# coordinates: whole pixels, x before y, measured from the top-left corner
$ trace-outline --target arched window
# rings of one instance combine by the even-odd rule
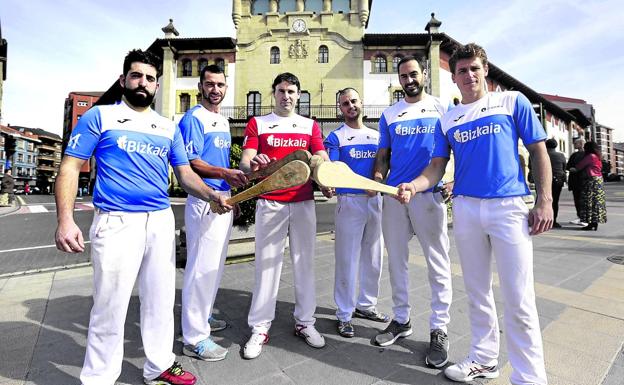
[[[296,0],[281,0],[278,2],[279,10],[277,10],[281,13],[290,12],[296,12],[297,9],[296,4]]]
[[[398,72],[398,67],[400,60],[401,62],[402,57],[398,55],[393,57],[392,66],[392,71],[394,72]]]
[[[380,55],[381,56],[376,56],[374,59],[374,72],[379,73],[386,73],[387,71],[387,61],[385,57]]]
[[[393,92],[392,103],[392,104],[396,103],[401,100],[404,99],[405,96],[404,91],[400,90],[396,90]]]
[[[247,115],[252,116],[261,115],[261,96],[260,92],[256,91],[250,91],[247,95]]]
[[[190,108],[190,95],[187,93],[184,93],[180,94],[180,113],[183,113],[189,110]]]
[[[309,117],[310,115],[310,95],[308,91],[301,91],[300,97],[298,101],[297,108],[297,113],[300,115]]]
[[[329,61],[329,51],[327,46],[323,45],[322,44],[319,48],[318,55],[318,62],[321,63],[328,63]]]
[[[306,0],[305,3],[305,11],[319,13],[321,13],[323,9],[323,0]]]
[[[343,13],[348,14],[350,11],[350,1],[348,0],[332,0],[332,9],[334,13]]]
[[[216,60],[215,58],[215,65],[219,67],[222,71],[225,71],[225,60],[221,58],[217,58]]]
[[[274,46],[270,50],[270,64],[279,64],[280,62],[280,50],[279,48]]]
[[[269,11],[269,0],[256,0],[252,2],[251,9],[251,15],[256,14],[256,15],[268,13]]]
[[[190,59],[184,59],[182,62],[182,76],[192,76],[192,63]]]
[[[201,74],[202,69],[207,66],[208,62],[207,59],[203,58],[200,58],[198,61],[198,74]]]

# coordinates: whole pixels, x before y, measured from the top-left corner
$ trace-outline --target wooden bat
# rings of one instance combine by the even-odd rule
[[[261,178],[267,177],[269,176],[278,170],[283,166],[294,160],[299,160],[304,162],[308,165],[312,155],[306,150],[297,150],[293,152],[278,160],[276,160],[270,163],[265,167],[251,172],[246,174],[248,181],[252,181]]]
[[[315,167],[313,177],[316,182],[325,187],[340,188],[349,188],[370,190],[394,195],[398,195],[398,188],[383,184],[357,174],[350,169],[347,164],[339,161],[333,162],[323,162]]]
[[[251,199],[262,194],[296,186],[306,183],[310,176],[310,168],[306,162],[299,160],[293,160],[284,165],[265,179],[253,186],[233,196],[226,201],[231,205]],[[218,206],[218,202],[210,201],[211,210],[217,213]]]

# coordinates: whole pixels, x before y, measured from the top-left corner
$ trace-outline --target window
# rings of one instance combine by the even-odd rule
[[[78,101],[77,104],[78,107],[86,107],[88,106],[88,102],[84,101]]]
[[[251,13],[256,15],[261,14],[268,13],[269,11],[269,0],[254,0],[252,4],[252,8]]]
[[[310,116],[310,95],[308,91],[301,91],[301,94],[297,104],[297,113],[303,116]]]
[[[27,155],[27,163],[32,163],[32,155]]]
[[[203,58],[202,58],[198,60],[198,75],[201,74],[202,69],[208,65],[208,63],[207,59]]]
[[[334,12],[337,13],[347,13],[347,15],[350,11],[350,4],[349,0],[333,0],[332,3],[332,7]]]
[[[274,46],[270,50],[270,64],[279,64],[280,62],[280,50],[279,48]]]
[[[22,163],[24,159],[23,156],[23,154],[22,153],[18,153],[17,156],[17,162],[18,162]]]
[[[34,151],[34,143],[30,142],[31,143],[28,143],[27,147],[29,152],[30,150],[31,152]]]
[[[183,113],[189,110],[190,108],[190,95],[186,93],[182,93],[181,95],[180,93],[180,112]]]
[[[404,99],[405,95],[403,91],[401,90],[395,90],[393,93],[392,102],[393,104],[403,99]]]
[[[329,51],[327,46],[323,45],[322,44],[319,48],[318,55],[318,62],[321,63],[328,63],[329,61]]]
[[[187,59],[184,59],[182,62],[182,76],[192,76],[192,64],[191,60]]]
[[[378,56],[374,58],[374,72],[379,73],[386,73],[387,71],[387,61],[385,57],[383,56]]]
[[[217,58],[215,61],[215,65],[219,67],[222,71],[225,71],[225,60],[221,58]]]
[[[260,115],[261,105],[261,96],[260,92],[256,91],[250,91],[247,95],[247,115],[249,116],[253,116]]]
[[[318,13],[322,12],[323,8],[323,0],[306,0],[305,3],[305,11],[313,12]]]
[[[278,2],[279,6],[279,11],[280,13],[291,12],[295,12],[297,9],[296,4],[296,0],[281,0]]]
[[[392,71],[394,72],[398,72],[398,65],[402,58],[402,57],[397,55],[393,57],[392,66]]]

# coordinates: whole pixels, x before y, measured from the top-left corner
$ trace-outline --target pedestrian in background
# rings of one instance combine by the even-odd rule
[[[568,190],[572,191],[573,195],[577,218],[571,221],[569,223],[584,226],[588,225],[586,223],[582,223],[580,219],[580,214],[581,204],[580,202],[581,192],[583,185],[584,173],[576,171],[576,165],[582,160],[585,155],[583,148],[585,141],[582,137],[574,140],[574,147],[576,151],[570,157],[565,168],[569,171],[568,182]]]
[[[559,207],[559,200],[562,189],[566,179],[566,160],[564,154],[556,150],[558,143],[554,138],[550,138],[545,142],[552,169],[552,193],[553,199],[552,203],[553,211],[553,228],[561,228],[561,225],[557,221]]]
[[[577,163],[575,169],[585,174],[586,178],[584,182],[581,194],[581,199],[580,220],[588,224],[581,230],[597,230],[599,223],[606,223],[606,203],[603,183],[601,154],[597,143],[590,141],[584,144],[585,155],[581,161]]]
[[[0,206],[8,206],[12,204],[13,198],[13,190],[15,185],[13,176],[12,175],[12,171],[10,167],[5,170],[5,173],[1,181],[0,191]]]

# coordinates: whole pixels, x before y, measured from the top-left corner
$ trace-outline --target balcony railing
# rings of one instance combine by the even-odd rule
[[[225,106],[221,108],[221,114],[228,118],[239,120],[247,120],[249,117],[270,114],[273,110],[274,106],[253,106]],[[305,105],[297,107],[296,111],[300,115],[317,119],[342,119],[342,115],[339,108],[334,105]],[[363,107],[363,114],[366,119],[379,119],[382,113],[389,105],[370,105]]]

